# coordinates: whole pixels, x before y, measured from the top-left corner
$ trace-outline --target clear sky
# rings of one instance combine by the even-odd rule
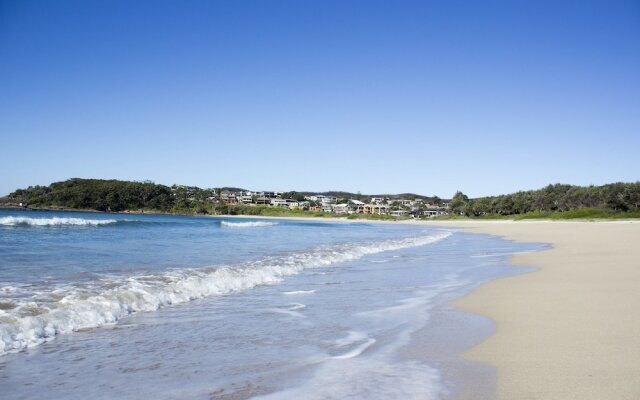
[[[0,0],[0,196],[21,187],[78,177],[111,178],[197,185],[203,187],[234,186],[257,190],[343,190],[366,193],[413,192],[450,198],[458,188],[472,197],[538,188],[556,182],[585,185],[640,180],[640,3],[636,1],[326,1],[57,1]]]

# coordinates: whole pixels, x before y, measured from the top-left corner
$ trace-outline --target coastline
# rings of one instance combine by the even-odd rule
[[[551,249],[530,253],[516,254],[510,258],[511,264],[535,267],[535,272],[491,280],[452,304],[462,310],[491,318],[496,331],[484,341],[462,353],[470,362],[480,362],[497,369],[497,399],[640,399],[640,312],[637,307],[640,301],[640,220],[563,221],[461,220],[412,220],[390,221],[337,218],[218,215],[202,217],[340,222],[344,223],[403,224],[422,226],[459,228],[468,232],[500,236],[508,240],[551,244]],[[476,399],[477,392],[469,391],[455,399]],[[473,385],[487,383],[476,381],[477,377],[468,377]],[[470,386],[465,377],[464,385]]]
[[[539,221],[428,221],[425,225],[463,228],[470,232],[497,235],[509,240],[551,244],[551,249],[528,253],[512,255],[511,264],[533,266],[537,271],[487,282],[468,295],[453,302],[461,309],[489,317],[495,323],[495,332],[487,340],[463,353],[466,358],[490,364],[497,368],[497,399],[607,399],[634,400],[640,398],[640,288],[640,223],[636,221],[563,222]]]

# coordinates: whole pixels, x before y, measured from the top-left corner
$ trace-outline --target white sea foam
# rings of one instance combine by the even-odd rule
[[[350,345],[359,341],[361,341],[368,338],[368,336],[365,332],[353,331],[349,331],[348,335],[342,338],[335,340],[335,344],[340,347],[342,347]]]
[[[527,250],[525,251],[501,252],[479,254],[471,255],[470,258],[487,258],[498,257],[511,256],[519,254],[524,254],[532,252],[534,250]]]
[[[376,342],[376,340],[372,338],[369,338],[354,349],[350,351],[340,355],[332,357],[334,359],[348,359],[356,357],[363,353],[363,352]]]
[[[303,317],[305,316],[298,311],[303,309],[306,308],[306,305],[299,303],[293,303],[286,306],[287,307],[277,308],[271,308],[266,311],[268,311],[276,313],[284,314],[296,317]]]
[[[315,290],[302,290],[298,291],[291,291],[283,292],[284,295],[298,295],[311,294],[315,293]]]
[[[95,219],[73,218],[61,218],[59,217],[45,218],[17,217],[11,216],[6,217],[0,217],[0,226],[37,226],[41,227],[50,226],[95,226],[113,224],[118,221],[114,219]]]
[[[373,326],[372,332],[385,332],[398,331],[393,340],[376,341],[369,333],[361,331],[350,331],[345,337],[335,340],[335,345],[340,349],[348,347],[349,351],[314,361],[317,365],[312,376],[295,386],[254,398],[262,400],[291,399],[303,398],[308,400],[343,399],[355,399],[363,398],[376,400],[391,399],[409,399],[432,400],[441,398],[446,393],[439,370],[425,363],[399,357],[397,351],[408,344],[412,333],[424,327],[429,317],[428,313],[433,305],[432,299],[442,292],[434,287],[434,291],[429,290],[417,292],[417,296],[399,301],[399,305],[375,310],[359,315],[369,321],[366,325]],[[439,288],[445,291],[449,289],[449,283]]]
[[[293,311],[300,310],[306,308],[306,305],[299,303],[291,303],[289,306],[288,310]]]
[[[332,359],[328,362],[320,365],[312,379],[298,386],[262,396],[253,397],[254,400],[299,399],[313,400],[342,399],[369,399],[373,400],[404,399],[434,400],[442,398],[444,391],[440,374],[438,370],[424,363],[406,360],[402,361],[390,362],[387,358],[372,357],[364,359],[360,357],[343,359]]]
[[[277,225],[277,223],[275,222],[256,221],[242,222],[235,222],[221,221],[220,224],[224,227],[236,228],[259,227],[264,227]]]
[[[184,303],[199,298],[227,294],[249,289],[259,285],[275,284],[281,281],[284,277],[294,275],[308,268],[315,268],[358,259],[371,254],[430,244],[450,236],[451,232],[443,232],[435,235],[416,237],[363,244],[344,244],[319,247],[310,251],[294,253],[280,257],[271,257],[240,265],[209,268],[174,270],[158,275],[136,276],[121,280],[105,280],[97,281],[84,288],[73,286],[57,288],[49,301],[22,303],[13,309],[7,311],[0,317],[0,354],[17,351],[49,341],[59,334],[111,324],[133,313],[147,311],[153,311],[168,305]]]

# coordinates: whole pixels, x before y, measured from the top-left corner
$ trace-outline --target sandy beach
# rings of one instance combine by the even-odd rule
[[[534,272],[489,282],[454,304],[460,308],[492,318],[497,330],[487,340],[465,352],[467,358],[497,366],[497,398],[501,400],[558,399],[599,399],[640,400],[640,221],[473,221],[457,220],[435,221],[375,221],[334,219],[330,221],[377,223],[400,223],[462,228],[470,232],[498,235],[509,240],[550,244],[549,250],[515,255],[510,260],[512,264],[534,267]],[[472,391],[467,398],[476,400]]]
[[[497,395],[499,400],[552,399],[597,399],[636,400],[640,398],[640,222],[582,222],[440,221],[426,224],[462,227],[474,232],[498,235],[510,240],[551,244],[550,250],[512,256],[512,264],[534,266],[538,271],[490,282],[455,303],[459,307],[491,318],[496,323],[496,333],[464,354],[467,358],[495,365],[498,372]]]

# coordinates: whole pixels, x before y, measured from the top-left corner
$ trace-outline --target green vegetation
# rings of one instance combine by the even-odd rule
[[[9,198],[23,203],[31,207],[55,207],[75,209],[86,209],[102,211],[116,211],[149,209],[161,211],[171,211],[176,204],[176,199],[169,187],[148,182],[132,182],[112,180],[82,179],[75,178],[62,182],[57,182],[47,186],[37,186],[17,190],[9,195]]]
[[[561,212],[544,212],[534,211],[514,217],[515,220],[530,219],[549,219],[553,220],[574,219],[617,219],[640,218],[640,210],[623,212],[589,208],[583,208],[574,210]]]
[[[177,186],[170,187],[149,182],[134,182],[114,180],[106,180],[73,178],[66,181],[53,183],[48,186],[35,186],[24,189],[19,189],[9,195],[4,204],[15,204],[20,203],[31,208],[41,208],[91,210],[116,212],[129,211],[139,211],[184,214],[221,215],[272,216],[283,217],[338,217],[334,213],[315,212],[263,205],[227,204],[223,202],[209,200],[224,190],[235,191],[243,191],[237,188],[203,189],[197,187]],[[289,192],[290,198],[300,199],[301,195],[295,192]]]
[[[634,183],[616,183],[599,186],[584,187],[560,184],[550,185],[540,190],[524,191],[506,195],[470,199],[461,192],[457,192],[449,204],[450,212],[455,215],[477,218],[499,218],[522,219],[542,218],[546,219],[605,218],[636,218],[640,216],[640,182]]]
[[[237,205],[217,204],[211,206],[211,212],[208,214],[227,215],[267,216],[282,217],[335,217],[336,215],[332,213],[314,212],[306,211],[299,209],[292,209],[280,207],[274,207],[263,205],[250,206],[246,205]]]
[[[229,204],[219,199],[224,193],[244,191],[237,188],[202,189],[197,187],[160,185],[149,181],[139,182],[75,178],[45,186],[37,186],[17,190],[6,198],[0,200],[0,205],[21,205],[33,208],[75,209],[119,212],[124,211],[139,211],[184,214],[235,215],[291,217],[337,217],[337,214],[254,204]],[[517,219],[553,219],[640,218],[640,182],[583,187],[559,184],[551,185],[539,190],[523,191],[506,195],[470,199],[461,192],[457,192],[449,202],[449,215],[438,218]],[[394,220],[407,218],[388,215],[360,214],[349,214],[346,218],[353,219]],[[281,196],[286,199],[304,200],[304,192],[287,192]],[[400,208],[399,195],[389,195],[390,209]],[[351,197],[340,197],[337,202],[346,204]],[[433,197],[434,202],[439,205],[441,199]],[[357,194],[360,199],[367,200],[367,196]],[[426,207],[424,203],[416,209],[421,210]],[[418,198],[427,198],[423,196],[412,195]],[[311,202],[311,207],[319,204]]]

